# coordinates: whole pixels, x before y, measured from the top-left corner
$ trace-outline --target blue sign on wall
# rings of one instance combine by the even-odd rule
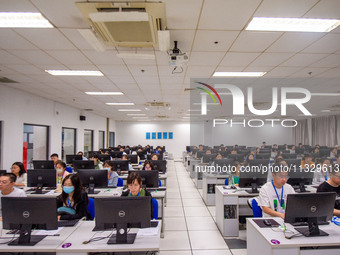
[[[150,139],[150,132],[146,132],[146,139]]]
[[[169,132],[169,139],[173,139],[173,132]]]
[[[162,132],[158,132],[157,135],[157,139],[162,139]]]
[[[152,132],[152,139],[156,139],[156,132]]]
[[[168,133],[167,132],[163,132],[163,139],[167,139],[168,135]]]

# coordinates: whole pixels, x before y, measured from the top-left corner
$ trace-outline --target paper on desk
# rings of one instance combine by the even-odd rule
[[[52,190],[46,193],[44,194],[47,195],[54,195],[56,193],[55,190]]]
[[[139,229],[137,235],[142,236],[157,236],[159,232],[159,229],[161,224],[159,223],[157,227],[149,228],[143,228]]]
[[[35,235],[42,235],[53,236],[57,234],[59,234],[57,233],[65,227],[60,227],[56,230],[40,230],[35,233]]]

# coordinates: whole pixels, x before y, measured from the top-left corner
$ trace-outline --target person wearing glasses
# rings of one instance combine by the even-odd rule
[[[267,183],[261,187],[259,195],[259,205],[262,209],[263,213],[263,217],[280,217],[284,219],[285,215],[285,212],[287,197],[288,194],[295,194],[294,188],[290,185],[286,183],[289,178],[289,168],[281,164],[274,164],[272,170],[273,180]]]
[[[340,196],[340,169],[336,167],[332,167],[328,169],[328,172],[329,178],[317,187],[317,192],[336,192],[337,194],[337,198],[339,198]],[[340,200],[336,199],[335,203],[334,210],[333,214],[336,216],[340,216]]]

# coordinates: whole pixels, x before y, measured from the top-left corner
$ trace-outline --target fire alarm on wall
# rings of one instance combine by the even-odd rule
[[[86,121],[86,116],[80,115],[80,121]]]

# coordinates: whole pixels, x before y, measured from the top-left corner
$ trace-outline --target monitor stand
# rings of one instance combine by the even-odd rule
[[[41,183],[37,185],[36,191],[31,194],[45,194],[49,191],[45,191],[41,190],[43,189],[43,183],[42,185]]]
[[[88,193],[89,194],[97,194],[101,191],[96,191],[94,190],[95,186],[95,184],[89,184]]]
[[[116,227],[117,233],[118,234],[113,234],[108,241],[107,244],[133,244],[135,240],[137,234],[135,233],[127,233],[127,223],[117,223],[117,229]]]
[[[298,193],[302,193],[309,192],[311,191],[307,191],[305,188],[305,187],[304,183],[300,183],[298,189],[295,191]]]
[[[12,241],[7,245],[11,246],[33,246],[42,240],[47,236],[45,235],[31,235],[32,225],[30,224],[24,224],[20,225],[20,237]]]
[[[250,190],[245,190],[246,192],[250,194],[254,194],[259,193],[259,192],[257,188],[257,184],[256,183],[252,183],[252,189]]]
[[[317,221],[317,217],[310,217],[312,218],[308,218],[308,227],[302,227],[296,228],[294,229],[303,235],[307,237],[318,236],[328,236],[329,234],[319,229],[318,223]]]

